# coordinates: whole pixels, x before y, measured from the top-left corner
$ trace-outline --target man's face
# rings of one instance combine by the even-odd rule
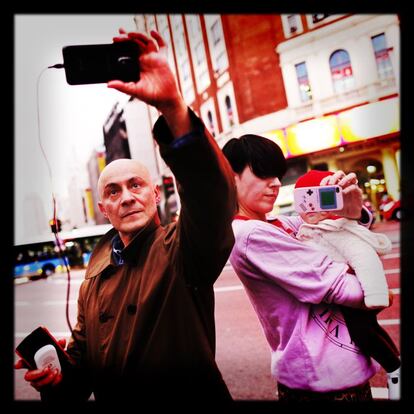
[[[274,204],[278,195],[281,184],[279,179],[277,177],[267,178],[260,178],[253,174],[253,173],[248,165],[241,174],[235,176],[239,206],[241,210],[249,214],[250,217],[262,218],[273,209]]]
[[[122,159],[120,160],[115,160],[106,167],[99,178],[98,187],[100,198],[99,207],[104,216],[109,220],[115,229],[117,229],[124,244],[127,245],[138,231],[150,222],[153,218],[157,211],[157,205],[160,196],[159,189],[153,184],[148,171],[144,166],[136,161],[128,159]]]

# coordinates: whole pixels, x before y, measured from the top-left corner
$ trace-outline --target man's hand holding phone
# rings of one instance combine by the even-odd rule
[[[140,80],[136,83],[132,82],[123,82],[116,80],[108,82],[108,87],[114,88],[120,91],[136,97],[150,105],[154,106],[162,112],[162,107],[175,101],[181,97],[179,93],[175,77],[170,68],[167,57],[167,47],[165,42],[159,34],[155,31],[151,31],[151,38],[143,33],[131,32],[127,33],[122,29],[120,29],[120,36],[114,37],[114,42],[134,41],[139,47]]]
[[[191,122],[188,113],[188,108],[179,90],[176,78],[169,65],[167,55],[167,46],[163,38],[155,31],[150,31],[151,37],[143,33],[129,32],[119,29],[120,36],[114,37],[113,40],[115,43],[129,41],[135,42],[139,48],[139,57],[140,77],[138,82],[125,82],[118,80],[113,80],[108,82],[108,87],[113,88],[136,98],[158,109],[164,116],[174,137],[180,137],[187,133],[191,130]]]
[[[44,387],[55,386],[61,382],[62,378],[62,374],[61,370],[55,367],[51,366],[46,366],[42,368],[37,367],[34,369],[26,362],[22,359],[18,359],[14,366],[15,369],[25,369],[29,370],[24,374],[24,379],[30,383],[36,390],[40,392]],[[61,339],[57,341],[60,347],[64,349],[66,345],[66,339]]]
[[[163,38],[155,31],[150,31],[151,37],[143,33],[130,32],[120,29],[119,36],[114,36],[112,44],[84,45],[65,46],[62,51],[67,82],[72,85],[100,83],[107,82],[107,86],[136,98],[158,109],[164,115],[174,138],[182,136],[191,131],[191,123],[187,106],[179,90],[176,78],[168,63],[167,46]]]

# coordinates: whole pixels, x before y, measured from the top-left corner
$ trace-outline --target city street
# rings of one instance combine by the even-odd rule
[[[226,265],[215,286],[216,297],[217,363],[235,400],[276,400],[274,380],[270,377],[270,352],[260,325],[247,296],[230,265]],[[15,346],[19,343],[24,337],[39,325],[44,325],[58,338],[68,338],[69,332],[65,319],[66,273],[52,275],[48,279],[18,284],[15,287]],[[400,335],[400,262],[399,223],[395,222],[376,223],[372,230],[387,234],[393,242],[392,252],[382,257],[390,289],[395,293],[393,306],[382,311],[379,315],[380,324],[384,326],[398,346]],[[15,400],[38,400],[40,395],[23,380],[24,370],[16,370],[15,375]],[[77,293],[83,278],[84,271],[77,270],[72,272],[70,302],[70,316],[73,325],[75,322]],[[381,371],[371,381],[374,398],[379,399],[387,398],[385,373]]]

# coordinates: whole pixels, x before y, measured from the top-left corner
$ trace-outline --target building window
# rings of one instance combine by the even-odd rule
[[[185,18],[186,22],[189,36],[191,38],[195,38],[197,39],[202,36],[200,23],[198,15],[189,14],[188,16],[186,13]]]
[[[318,23],[330,16],[329,14],[311,14],[312,22],[314,24]]]
[[[335,93],[341,93],[345,92],[354,88],[355,81],[354,80],[350,58],[348,52],[342,49],[340,49],[332,53],[329,60],[330,67],[334,90]]]
[[[172,27],[173,41],[175,46],[175,50],[180,83],[185,102],[189,105],[195,100],[195,93],[190,68],[190,59],[186,44],[182,16],[180,15],[172,15],[170,16]]]
[[[218,54],[216,58],[217,70],[220,73],[224,71],[228,66],[227,54],[225,50],[224,50]]]
[[[230,98],[227,94],[225,97],[225,104],[227,116],[227,118],[229,122],[230,127],[234,125],[234,120],[232,103]]]
[[[310,85],[306,66],[305,62],[301,62],[301,63],[295,65],[296,72],[299,88],[300,97],[302,102],[306,102],[312,99],[312,94]]]
[[[206,89],[210,84],[210,81],[206,53],[199,15],[185,15],[186,23],[188,31],[188,38],[190,45],[190,49],[193,65],[197,90],[198,94]]]
[[[394,75],[392,65],[389,54],[390,48],[387,47],[386,38],[384,32],[371,38],[375,56],[377,66],[377,70],[378,76],[380,80],[394,78]]]
[[[147,33],[150,33],[151,30],[153,30],[157,31],[156,21],[155,20],[155,16],[153,15],[147,15],[149,14],[145,15],[146,25],[146,29]]]
[[[282,24],[285,37],[288,38],[299,33],[303,32],[303,28],[301,18],[302,17],[298,14],[283,14],[281,15],[282,19]]]
[[[215,46],[220,42],[222,38],[221,34],[221,27],[219,19],[218,21],[217,19],[211,27],[211,30],[212,38],[214,46]]]
[[[318,27],[325,24],[329,22],[332,22],[346,15],[344,14],[306,14],[306,18],[308,26],[311,29],[315,27]]]
[[[221,15],[204,15],[204,19],[206,24],[207,30],[207,34],[209,46],[209,50],[212,62],[213,69],[217,74],[221,74],[227,69],[229,65],[221,19]]]
[[[288,14],[287,19],[289,30],[289,32],[292,34],[298,31],[297,17],[299,16],[295,15],[289,15]]]
[[[234,126],[238,125],[239,122],[236,103],[237,103],[234,92],[233,83],[228,80],[222,88],[217,91],[217,100],[219,107],[219,115],[221,120],[222,130],[225,133],[230,131]],[[214,111],[212,111],[213,117],[214,115]]]
[[[174,54],[172,45],[172,41],[169,26],[167,15],[156,15],[156,19],[158,28],[158,31],[161,35],[167,44],[168,62],[170,67],[174,73],[175,76],[177,76],[174,58]]]
[[[217,138],[219,134],[218,126],[218,122],[214,103],[214,99],[215,98],[211,97],[203,103],[200,107],[200,113],[201,117],[210,133],[211,133],[213,137]]]
[[[181,67],[182,73],[182,77],[184,82],[189,81],[191,78],[190,68],[189,65],[188,60],[184,60],[182,65]]]
[[[145,23],[145,19],[144,15],[135,15],[133,19],[135,23],[136,28],[138,32],[145,32],[146,30]]]
[[[207,113],[208,120],[208,124],[209,130],[213,136],[214,138],[215,136],[215,128],[212,114],[210,110]]]
[[[204,49],[204,44],[201,42],[200,42],[195,46],[194,51],[195,51],[196,65],[198,66],[202,65],[205,61],[206,59]]]

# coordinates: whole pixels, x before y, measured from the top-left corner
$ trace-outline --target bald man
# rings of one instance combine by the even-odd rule
[[[162,227],[157,214],[157,204],[160,200],[159,188],[152,182],[148,169],[139,162],[129,159],[115,160],[106,166],[98,180],[99,208],[114,226],[95,247],[79,292],[77,323],[66,350],[75,363],[61,373],[44,369],[26,371],[25,379],[40,392],[43,401],[65,403],[86,401],[93,391],[96,402],[118,405],[124,403],[135,409],[139,403],[170,405],[228,405],[232,399],[215,361],[214,284],[227,260],[234,242],[231,224],[236,206],[235,184],[231,169],[216,143],[199,119],[185,104],[167,62],[164,42],[156,32],[151,32],[153,39],[143,34],[122,32],[114,41],[133,40],[140,46],[140,79],[138,83],[111,81],[108,85],[156,107],[162,114],[154,126],[154,137],[159,146],[161,155],[174,174],[178,184],[181,202],[181,213],[178,221]],[[27,368],[20,359],[15,368]]]
[[[108,164],[102,172],[98,181],[98,192],[100,199],[98,205],[102,213],[118,231],[120,239],[126,247],[137,232],[151,221],[156,215],[157,209],[157,205],[160,201],[160,192],[158,187],[152,181],[148,169],[142,164],[135,160],[127,159],[118,159]]]

